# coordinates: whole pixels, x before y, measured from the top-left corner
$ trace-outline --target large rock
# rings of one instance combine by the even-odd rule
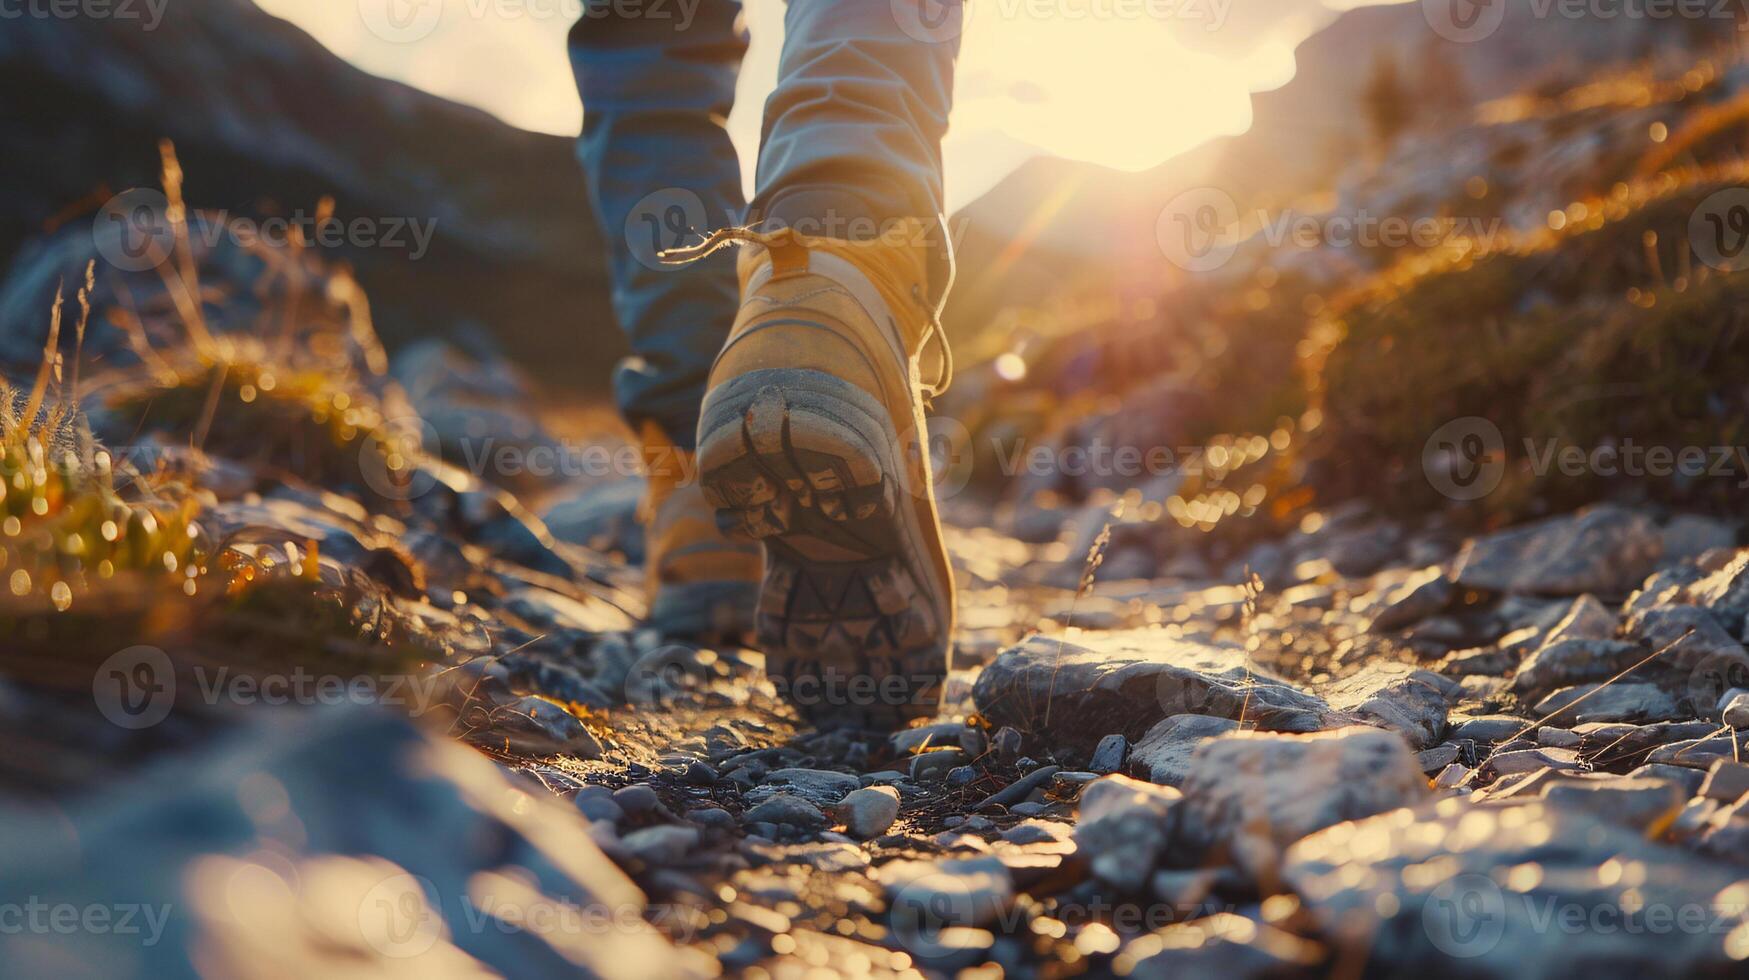
[[[0,931],[0,958],[8,975],[97,977],[445,975],[484,972],[529,977],[699,975],[704,971],[641,920],[645,897],[598,849],[578,811],[543,793],[509,786],[490,761],[448,740],[431,738],[390,714],[344,708],[281,715],[204,758],[168,763],[132,784],[41,821],[7,825],[0,850],[0,901],[79,908],[142,909],[129,930]],[[547,929],[538,936],[502,926],[563,910],[614,925],[606,931]]]
[[[1238,728],[1238,722],[1231,719],[1202,715],[1186,714],[1166,718],[1150,729],[1132,751],[1129,763],[1132,772],[1145,777],[1151,782],[1162,785],[1179,787],[1189,773],[1191,758],[1198,746],[1208,739],[1223,735]]]
[[[1556,690],[1580,684],[1607,680],[1641,660],[1648,652],[1636,644],[1624,641],[1572,639],[1560,641],[1539,649],[1522,663],[1512,682],[1512,688],[1524,698],[1539,698]]]
[[[1239,719],[1266,731],[1311,732],[1340,723],[1340,716],[1324,702],[1251,663],[1241,648],[1175,639],[1160,630],[1131,630],[1084,636],[1075,642],[1037,635],[998,656],[977,678],[972,692],[980,714],[995,723],[1038,732],[1087,752],[1108,733],[1119,733],[1136,743],[1161,719],[1184,713]]]
[[[1588,592],[1622,597],[1644,581],[1662,558],[1663,542],[1657,526],[1646,516],[1617,506],[1603,505],[1573,514],[1546,519],[1474,539],[1461,551],[1454,577],[1460,586],[1499,592],[1575,596]]]
[[[1648,842],[1632,829],[1614,826],[1575,809],[1539,802],[1481,808],[1460,799],[1450,799],[1417,811],[1399,811],[1329,828],[1296,843],[1287,853],[1282,875],[1341,956],[1366,963],[1369,976],[1539,978],[1739,975],[1749,948],[1749,885],[1736,872],[1678,850]]]
[[[1745,621],[1749,616],[1749,549],[1746,549],[1724,567],[1687,586],[1681,593],[1683,601],[1706,608],[1716,616],[1726,629],[1739,636],[1744,634]]]
[[[1206,742],[1195,752],[1190,773],[1183,786],[1184,799],[1177,828],[1190,849],[1225,848],[1234,863],[1255,878],[1271,881],[1282,851],[1299,838],[1342,821],[1354,820],[1426,800],[1430,790],[1416,759],[1400,736],[1373,728],[1354,727],[1306,736],[1240,732]]]
[[[1137,781],[1121,775],[1108,775],[1088,785],[1081,793],[1074,839],[1079,852],[1088,858],[1094,877],[1124,892],[1141,892],[1170,837],[1170,814],[1182,796],[1177,790]]]
[[[1318,691],[1333,707],[1361,721],[1399,732],[1418,750],[1438,744],[1443,737],[1450,703],[1461,691],[1453,682],[1435,673],[1392,661],[1377,661],[1348,677]]]

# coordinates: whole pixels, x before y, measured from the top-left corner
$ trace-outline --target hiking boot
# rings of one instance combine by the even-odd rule
[[[929,296],[925,247],[919,238],[900,244],[813,238],[787,231],[730,233],[753,244],[740,254],[741,311],[710,375],[699,428],[700,481],[725,533],[764,543],[766,564],[755,623],[769,674],[801,712],[817,723],[891,728],[937,712],[954,620],[953,583],[932,489],[919,362],[939,328]],[[944,386],[950,366],[942,344],[940,381],[929,394]]]
[[[711,642],[744,640],[753,633],[753,613],[759,593],[762,559],[757,545],[724,537],[700,486],[693,454],[677,448],[654,423],[646,423],[642,431],[647,488],[639,513],[646,537],[646,587],[649,603],[648,623],[665,636]]]

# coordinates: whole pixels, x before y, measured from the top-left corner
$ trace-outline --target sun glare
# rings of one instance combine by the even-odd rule
[[[1221,21],[1233,7],[1213,1],[1172,5],[1177,14],[1165,19],[1136,14],[1149,6],[1096,0],[990,0],[967,4],[952,129],[944,148],[950,209],[967,203],[1032,156],[1051,155],[1127,170],[1147,169],[1213,136],[1241,131],[1250,123],[1249,92],[1279,85],[1292,74],[1292,47],[1306,27],[1239,31]],[[363,69],[486,110],[519,127],[563,135],[577,133],[582,114],[563,45],[571,21],[565,0],[425,0],[445,5],[433,28],[413,42],[382,37],[367,25],[360,6],[397,0],[256,0],[262,8],[301,27],[338,54]],[[745,0],[746,15],[754,40],[744,67],[730,132],[742,153],[745,180],[750,185],[764,99],[775,82],[784,8],[781,0]],[[1316,0],[1290,6],[1320,11]],[[1300,21],[1311,22],[1315,15],[1301,10]]]

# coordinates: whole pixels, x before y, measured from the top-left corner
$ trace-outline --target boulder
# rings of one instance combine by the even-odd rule
[[[1431,794],[1427,782],[1407,744],[1396,734],[1363,726],[1310,735],[1290,735],[1238,732],[1203,743],[1193,755],[1191,769],[1183,785],[1184,800],[1178,824],[1184,841],[1192,849],[1224,848],[1238,868],[1255,878],[1267,880],[1274,872],[1282,851],[1299,838],[1331,825],[1422,802]]]
[[[1176,787],[1181,785],[1189,771],[1191,756],[1203,741],[1238,729],[1238,722],[1229,719],[1203,715],[1188,714],[1172,716],[1161,721],[1148,731],[1131,752],[1130,771],[1157,784]]]
[[[1336,955],[1367,964],[1368,975],[1554,980],[1576,976],[1728,976],[1740,972],[1749,892],[1739,873],[1672,847],[1650,843],[1638,833],[1581,811],[1543,801],[1481,808],[1459,797],[1419,809],[1403,810],[1329,828],[1296,843],[1287,853],[1282,874],[1320,930],[1338,947]]]
[[[1508,593],[1571,596],[1589,593],[1624,596],[1654,571],[1663,554],[1663,542],[1655,522],[1641,514],[1615,505],[1600,505],[1574,514],[1558,516],[1497,532],[1468,542],[1458,557],[1454,578],[1461,587]]]
[[[1178,790],[1133,780],[1121,775],[1109,775],[1088,785],[1080,796],[1074,839],[1079,852],[1088,858],[1094,877],[1126,893],[1140,893],[1169,840],[1172,809],[1182,800]]]
[[[1115,731],[1136,743],[1161,719],[1184,713],[1239,719],[1268,731],[1312,732],[1341,722],[1340,716],[1323,701],[1252,663],[1240,647],[1175,639],[1162,630],[1141,629],[1083,636],[1074,641],[1037,635],[998,656],[977,678],[972,692],[980,714],[994,723],[1042,733],[1081,752],[1090,752],[1099,739]]]
[[[9,975],[232,976],[446,975],[486,971],[515,976],[705,976],[716,971],[677,949],[641,919],[646,897],[602,854],[578,811],[544,792],[511,786],[492,762],[448,739],[429,737],[403,718],[375,709],[336,708],[270,715],[204,756],[167,761],[138,780],[40,822],[10,817],[0,847],[0,903],[35,901],[79,907],[145,905],[151,914],[135,918],[140,930],[0,932],[0,959]],[[611,931],[544,934],[542,943],[494,923],[557,907],[610,916]]]

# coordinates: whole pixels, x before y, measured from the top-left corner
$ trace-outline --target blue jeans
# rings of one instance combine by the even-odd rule
[[[570,54],[585,111],[578,151],[608,247],[613,309],[634,353],[615,372],[615,393],[622,413],[634,427],[653,420],[678,446],[692,448],[707,375],[740,305],[732,249],[685,266],[664,265],[656,252],[695,242],[710,231],[733,224],[787,225],[834,238],[868,237],[884,222],[914,217],[939,230],[931,256],[941,274],[931,278],[939,300],[952,273],[943,221],[940,141],[946,130],[962,12],[957,0],[789,0],[777,84],[765,107],[754,201],[744,203],[738,160],[725,128],[746,43],[738,0],[699,0],[689,22],[682,0],[585,0],[585,14],[570,33]]]

